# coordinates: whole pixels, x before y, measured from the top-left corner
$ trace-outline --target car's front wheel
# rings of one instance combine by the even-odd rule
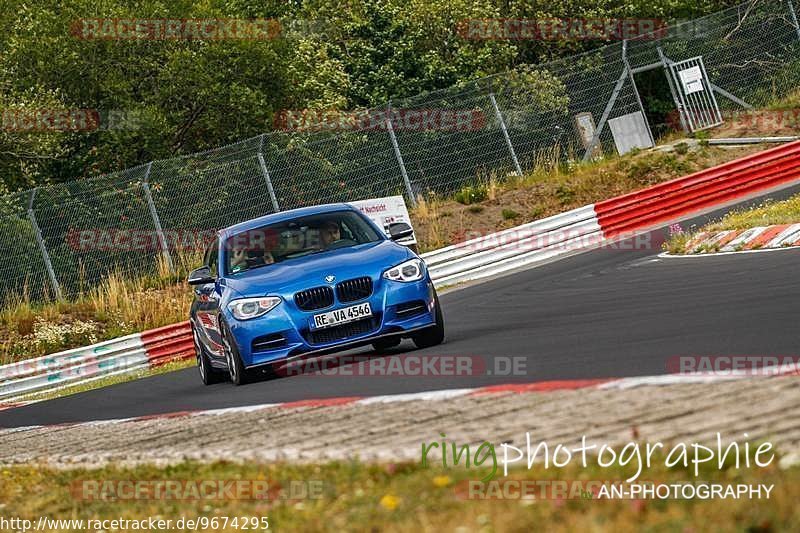
[[[438,295],[434,292],[435,310],[435,316],[436,324],[413,335],[412,339],[415,345],[419,348],[426,348],[441,344],[444,340],[444,322]]]
[[[238,350],[238,347],[228,326],[223,322],[221,322],[222,337],[225,355],[228,366],[230,378],[234,385],[242,385],[248,383],[250,375],[246,368],[245,368]]]
[[[193,325],[191,329],[193,337],[193,342],[196,353],[197,364],[201,379],[205,385],[210,385],[218,383],[225,379],[224,373],[212,367],[207,354],[200,341],[198,334]]]

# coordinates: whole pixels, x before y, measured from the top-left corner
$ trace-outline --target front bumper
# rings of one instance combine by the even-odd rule
[[[403,336],[435,324],[435,292],[431,281],[427,276],[418,282],[403,283],[383,279],[373,280],[374,290],[369,298],[355,302],[340,303],[336,300],[332,307],[311,311],[300,310],[289,295],[284,295],[284,302],[262,317],[245,321],[227,318],[244,364],[248,368],[287,360],[304,355],[329,353],[369,343],[382,337],[393,336]],[[312,332],[309,325],[313,315],[365,302],[369,302],[373,313],[371,318]]]

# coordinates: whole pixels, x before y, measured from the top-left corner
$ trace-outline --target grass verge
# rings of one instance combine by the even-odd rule
[[[675,254],[698,253],[713,253],[719,251],[717,247],[704,247],[688,250],[687,246],[695,235],[703,231],[710,232],[730,230],[742,230],[762,226],[800,223],[800,193],[782,201],[768,201],[749,209],[738,209],[730,211],[719,220],[698,228],[693,228],[688,232],[674,232],[664,245],[667,252]]]
[[[464,498],[466,480],[478,480],[488,472],[460,468],[427,468],[410,463],[376,465],[356,462],[337,462],[317,465],[202,463],[190,462],[166,468],[143,466],[131,469],[115,467],[93,470],[54,470],[30,466],[6,467],[0,471],[0,509],[5,517],[20,517],[36,521],[39,516],[61,519],[144,519],[152,516],[166,519],[237,516],[268,517],[270,530],[285,531],[597,531],[740,531],[761,532],[794,530],[800,518],[797,502],[800,497],[800,468],[779,469],[776,461],[767,468],[733,469],[702,468],[698,477],[681,468],[666,469],[660,459],[640,478],[664,484],[697,481],[724,484],[774,485],[769,499],[736,499],[598,500],[596,496],[558,499],[472,499]],[[100,486],[108,480],[174,480],[191,483],[206,480],[239,480],[267,482],[270,500],[208,499],[87,500],[78,497],[84,487]],[[500,481],[507,479],[541,481],[561,480],[602,481],[624,480],[636,470],[618,467],[601,468],[589,462],[587,469],[574,462],[562,469],[547,469],[538,464],[529,470],[511,471],[509,478],[495,477]],[[277,487],[291,491],[294,498],[282,499]],[[213,530],[238,531],[231,527]]]

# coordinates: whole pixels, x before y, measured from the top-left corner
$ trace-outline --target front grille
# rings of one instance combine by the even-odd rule
[[[295,302],[298,307],[303,310],[310,311],[325,308],[333,305],[333,290],[327,286],[322,286],[309,289],[296,293],[294,297]]]
[[[338,300],[343,303],[356,301],[367,298],[372,294],[373,288],[372,278],[368,277],[361,277],[340,282],[336,287],[336,292]]]
[[[257,337],[252,341],[251,345],[254,352],[265,351],[279,348],[287,344],[286,338],[281,333],[276,333]]]
[[[371,317],[320,330],[310,331],[305,335],[310,344],[324,344],[334,342],[369,333],[378,327],[379,322],[376,317]]]
[[[428,310],[424,301],[420,300],[403,303],[396,306],[396,315],[401,318],[406,318],[427,312]]]

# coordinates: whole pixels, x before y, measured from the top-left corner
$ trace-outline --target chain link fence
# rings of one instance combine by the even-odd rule
[[[607,120],[645,110],[635,84],[638,73],[665,69],[666,62],[702,56],[722,109],[759,108],[770,104],[800,89],[800,29],[792,2],[769,0],[748,3],[669,28],[667,34],[614,43],[577,56],[489,77],[448,89],[388,103],[384,108],[368,111],[368,117],[393,117],[370,128],[321,132],[272,132],[210,151],[159,161],[90,179],[49,186],[0,198],[0,217],[2,223],[0,276],[6,280],[0,292],[0,303],[24,294],[33,301],[72,296],[92,287],[114,270],[126,275],[150,274],[161,268],[175,268],[175,249],[196,246],[198,237],[212,235],[213,230],[268,213],[308,205],[402,194],[413,204],[421,194],[446,195],[492,176],[498,179],[532,168],[542,156],[576,160],[615,149]],[[446,111],[470,117],[465,127],[407,127],[408,120]],[[596,133],[590,141],[575,127],[578,114],[590,114]]]

